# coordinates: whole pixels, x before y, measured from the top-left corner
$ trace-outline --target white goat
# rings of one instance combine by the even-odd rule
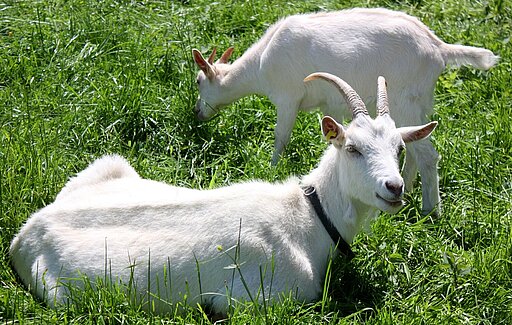
[[[33,214],[12,242],[10,249],[13,266],[29,289],[52,306],[70,299],[67,283],[80,285],[80,275],[90,278],[113,279],[135,284],[141,301],[151,299],[157,313],[172,311],[172,304],[187,295],[187,303],[194,306],[198,303],[208,305],[217,313],[226,313],[232,300],[248,299],[273,301],[284,293],[292,293],[298,300],[309,301],[316,299],[321,291],[329,255],[337,241],[350,254],[349,245],[364,223],[379,209],[394,214],[402,207],[403,181],[399,173],[398,158],[406,143],[428,137],[438,123],[432,122],[423,126],[397,128],[389,115],[384,78],[379,79],[378,118],[371,119],[362,100],[349,85],[339,78],[326,73],[315,73],[306,80],[321,78],[333,83],[346,99],[353,114],[353,122],[346,128],[330,117],[324,117],[321,124],[323,135],[333,144],[326,151],[317,168],[300,181],[293,178],[284,183],[249,182],[212,190],[192,190],[143,179],[120,156],[106,156],[96,161],[67,184],[53,203]]]
[[[432,112],[435,83],[447,63],[468,64],[480,69],[490,69],[499,58],[488,50],[474,47],[446,44],[417,19],[404,13],[381,9],[353,9],[336,12],[289,16],[271,26],[264,36],[231,65],[227,64],[233,49],[228,49],[217,62],[213,63],[215,56],[215,49],[207,61],[198,50],[193,50],[194,59],[201,70],[197,77],[199,96],[195,109],[199,120],[208,120],[223,107],[244,96],[254,93],[267,96],[277,107],[277,122],[275,130],[275,149],[271,162],[276,164],[290,137],[299,110],[307,111],[319,106],[324,114],[341,121],[347,113],[340,98],[328,87],[320,83],[304,85],[302,81],[305,76],[316,71],[325,71],[341,77],[355,89],[370,109],[374,108],[375,81],[378,75],[384,76],[390,85],[389,96],[392,117],[399,126],[424,124]],[[408,146],[404,177],[407,191],[411,189],[418,170],[422,178],[423,208],[424,213],[432,212],[440,201],[437,168],[438,153],[427,139]]]

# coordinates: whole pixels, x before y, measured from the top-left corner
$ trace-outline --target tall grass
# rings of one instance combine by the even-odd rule
[[[11,268],[7,250],[11,240],[30,214],[51,202],[68,179],[104,153],[118,153],[128,158],[141,176],[192,188],[212,188],[243,180],[257,178],[272,181],[307,173],[316,163],[325,146],[320,137],[317,112],[300,115],[283,159],[276,168],[270,168],[276,110],[266,98],[253,96],[237,101],[211,122],[197,122],[191,112],[196,98],[195,73],[190,51],[194,46],[207,53],[214,45],[222,50],[234,44],[237,58],[278,18],[295,13],[346,8],[354,6],[383,7],[404,11],[419,17],[445,41],[485,47],[502,56],[499,64],[487,73],[468,68],[447,68],[436,87],[435,119],[440,123],[432,139],[442,156],[440,168],[443,214],[439,219],[420,216],[420,187],[408,196],[409,203],[401,213],[393,216],[382,214],[369,233],[359,235],[352,247],[358,256],[349,264],[341,259],[333,261],[327,292],[318,304],[301,305],[286,297],[280,304],[263,308],[252,304],[234,308],[229,323],[348,323],[391,324],[418,323],[509,324],[512,320],[512,202],[511,43],[512,2],[508,0],[471,1],[467,0],[361,1],[201,1],[82,1],[41,0],[0,2],[0,265],[0,320],[5,323],[209,323],[202,310],[190,307],[182,314],[159,316],[144,311],[117,288],[87,289],[82,302],[53,311],[27,293]]]

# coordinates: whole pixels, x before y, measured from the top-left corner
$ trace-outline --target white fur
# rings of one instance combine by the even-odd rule
[[[230,53],[218,62],[203,66],[198,76],[200,96],[195,109],[199,119],[208,120],[223,107],[244,96],[254,93],[267,96],[277,107],[277,122],[275,130],[275,150],[271,161],[275,164],[288,142],[299,110],[308,111],[319,106],[323,113],[342,121],[348,111],[339,108],[345,104],[332,88],[323,83],[302,84],[303,78],[312,72],[323,71],[339,76],[352,85],[372,111],[375,100],[375,81],[378,75],[384,75],[389,84],[389,97],[392,117],[399,126],[424,124],[432,112],[434,87],[439,75],[448,63],[470,65],[480,69],[490,69],[499,58],[486,49],[444,43],[417,19],[404,13],[382,9],[353,9],[335,12],[290,16],[271,26],[262,38],[230,65],[226,63]],[[404,177],[407,189],[411,189],[418,169],[422,179],[423,189],[423,210],[427,213],[433,210],[440,201],[437,168],[438,154],[430,142],[426,139],[408,147]]]
[[[97,160],[68,183],[53,203],[33,214],[11,243],[10,252],[14,268],[30,290],[53,306],[70,300],[67,284],[83,287],[82,276],[87,276],[93,283],[99,278],[133,284],[141,302],[153,301],[157,313],[172,312],[172,302],[184,300],[193,306],[199,303],[211,306],[214,312],[227,313],[229,297],[235,300],[266,299],[271,303],[282,294],[291,294],[301,301],[313,301],[321,292],[327,263],[334,244],[301,189],[301,184],[315,187],[327,215],[346,241],[350,243],[361,228],[379,209],[395,214],[402,206],[403,182],[399,172],[397,155],[405,140],[410,141],[428,136],[435,126],[435,122],[422,126],[396,129],[393,121],[387,113],[373,120],[367,115],[357,115],[348,127],[344,127],[329,117],[322,119],[322,132],[333,144],[326,151],[317,168],[300,180],[293,178],[283,183],[274,184],[256,181],[238,184],[213,190],[191,190],[140,178],[127,161],[118,156],[106,156]]]

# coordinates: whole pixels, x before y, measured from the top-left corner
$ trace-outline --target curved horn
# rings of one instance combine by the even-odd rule
[[[317,79],[323,79],[333,84],[340,92],[343,96],[352,112],[353,118],[361,114],[369,115],[364,103],[360,97],[350,85],[340,78],[336,76],[329,73],[321,72],[317,72],[311,74],[304,79],[304,82]]]
[[[234,48],[235,47],[229,47],[222,55],[220,59],[216,62],[219,63],[226,64],[231,56],[233,52]]]
[[[212,52],[209,57],[207,61],[208,61],[209,64],[213,64],[214,62],[214,60],[216,56],[216,47],[214,47]]]
[[[378,79],[377,100],[376,106],[377,110],[377,115],[380,116],[387,114],[389,114],[389,105],[386,87],[387,84],[384,77],[379,75]]]

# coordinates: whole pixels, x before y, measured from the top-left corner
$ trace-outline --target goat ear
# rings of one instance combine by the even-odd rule
[[[205,60],[201,53],[196,49],[193,49],[192,51],[195,63],[197,64],[200,69],[204,72],[206,76],[210,79],[214,76],[215,73],[213,68],[211,64]]]
[[[327,141],[331,142],[335,145],[341,145],[344,138],[345,131],[342,125],[340,124],[330,116],[325,116],[321,122],[321,126],[322,132]]]
[[[424,125],[420,126],[404,127],[398,128],[404,142],[407,143],[423,139],[428,137],[433,131],[436,127],[438,123],[434,121]]]
[[[216,62],[219,63],[224,64],[228,63],[228,61],[232,54],[234,49],[234,47],[229,47],[222,55],[218,61]]]

